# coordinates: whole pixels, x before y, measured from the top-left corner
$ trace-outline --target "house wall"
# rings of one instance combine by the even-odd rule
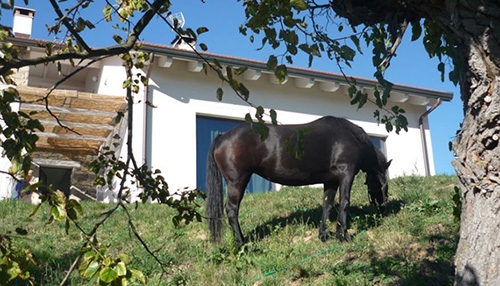
[[[159,67],[157,63],[150,65],[150,78],[148,90],[141,89],[134,97],[133,114],[133,126],[134,130],[133,147],[135,159],[140,164],[147,164],[153,169],[160,169],[168,182],[171,190],[196,187],[196,119],[197,115],[238,120],[242,121],[246,113],[254,114],[254,109],[237,97],[235,93],[213,73],[195,72],[189,71],[189,62],[174,60],[169,68]],[[309,122],[324,115],[344,117],[359,125],[370,135],[385,138],[385,150],[388,158],[393,160],[389,170],[390,177],[414,174],[425,175],[424,164],[418,120],[419,116],[426,110],[426,106],[414,105],[407,103],[399,105],[406,110],[406,116],[409,122],[408,131],[398,134],[386,132],[384,125],[377,124],[372,115],[375,106],[368,104],[360,110],[350,104],[345,87],[341,87],[335,92],[323,92],[317,83],[310,88],[300,88],[295,85],[292,78],[283,84],[271,84],[271,75],[263,73],[257,80],[247,80],[239,78],[251,92],[249,101],[256,105],[261,105],[267,109],[274,108],[278,114],[278,121],[282,124],[292,124]],[[124,95],[122,84],[126,74],[119,59],[107,59],[99,69],[94,69],[85,82],[85,87],[99,94]],[[430,135],[427,119],[425,119],[428,152],[431,174],[435,174]],[[114,200],[112,192],[98,191],[98,197],[104,200]],[[123,137],[120,156],[123,161],[126,157],[126,133]],[[220,86],[224,91],[224,97],[220,103],[216,98],[216,90]],[[12,183],[6,178],[2,178],[0,185]],[[146,104],[147,100],[157,107],[153,108]],[[8,193],[1,193],[0,197],[9,197]]]
[[[227,85],[222,84],[224,95],[222,102],[216,101],[216,89],[221,86],[221,80],[211,73],[207,75],[203,72],[188,72],[186,61],[174,61],[170,68],[161,68],[154,64],[150,81],[149,94],[150,100],[156,107],[149,110],[151,132],[148,144],[149,152],[148,161],[152,168],[161,170],[169,183],[171,189],[180,189],[186,187],[194,188],[196,183],[196,115],[243,120],[246,113],[254,114],[253,109],[239,99]],[[386,138],[385,143],[387,158],[393,160],[389,172],[390,177],[414,174],[425,175],[424,164],[418,120],[419,116],[426,110],[425,106],[400,104],[406,111],[406,116],[409,122],[408,132],[388,133],[383,124],[377,124],[373,116],[373,105],[368,104],[360,110],[350,104],[346,89],[342,88],[335,92],[324,92],[316,85],[310,88],[297,88],[291,80],[282,85],[270,83],[269,75],[263,73],[258,80],[241,80],[251,92],[249,101],[267,108],[274,108],[278,114],[278,121],[283,124],[306,123],[324,115],[344,117],[361,126],[369,135]],[[434,172],[429,128],[426,128],[428,148],[432,175]]]

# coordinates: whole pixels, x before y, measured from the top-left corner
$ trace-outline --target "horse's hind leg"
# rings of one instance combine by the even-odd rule
[[[229,224],[230,224],[237,239],[238,247],[242,246],[244,242],[243,235],[240,226],[238,217],[239,215],[239,207],[245,191],[246,186],[250,178],[250,174],[238,180],[230,182],[227,182],[228,188],[228,199],[226,205],[226,211],[228,218]]]
[[[322,242],[326,242],[329,236],[329,232],[327,228],[327,221],[329,218],[331,209],[333,206],[334,200],[338,186],[338,184],[332,183],[325,183],[324,186],[323,210],[323,212],[319,230],[319,238]]]
[[[337,224],[336,237],[341,240],[345,241],[349,241],[351,240],[350,236],[347,231],[348,226],[347,225],[348,221],[347,220],[347,212],[350,205],[350,195],[354,177],[346,172],[341,178],[339,186],[339,208],[337,216]]]

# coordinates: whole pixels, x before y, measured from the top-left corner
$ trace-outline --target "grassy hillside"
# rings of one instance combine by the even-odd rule
[[[98,239],[103,243],[111,243],[110,253],[126,252],[133,261],[132,267],[141,269],[153,285],[191,285],[452,285],[453,273],[453,258],[458,238],[458,224],[453,217],[455,177],[443,176],[425,177],[405,177],[390,181],[390,193],[389,214],[383,217],[378,215],[368,203],[367,193],[362,178],[358,178],[353,189],[350,211],[352,242],[344,244],[334,239],[322,244],[317,237],[321,214],[322,189],[289,187],[276,192],[247,195],[243,199],[240,217],[243,232],[253,240],[242,250],[236,250],[230,228],[226,226],[223,244],[215,245],[207,241],[208,233],[205,222],[175,227],[171,221],[173,211],[162,205],[153,204],[130,206],[130,211],[138,231],[149,247],[164,264],[167,271],[163,274],[160,266],[143,248],[127,228],[127,218],[124,210],[116,211],[98,234]],[[31,270],[39,285],[59,285],[83,241],[83,235],[73,226],[66,236],[63,223],[45,224],[48,218],[47,209],[43,207],[36,216],[28,218],[34,206],[16,201],[1,201],[0,206],[0,234],[13,230],[17,225],[28,229],[28,237],[15,236],[15,245],[28,247],[36,257],[39,265]],[[110,206],[105,204],[83,202],[85,215],[78,222],[88,232],[94,224]],[[72,285],[80,285],[85,283],[76,272],[72,277]],[[336,223],[330,222],[329,229],[334,231]]]

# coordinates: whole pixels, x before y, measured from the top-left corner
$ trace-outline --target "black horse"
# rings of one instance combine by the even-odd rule
[[[245,123],[214,139],[209,151],[207,163],[207,203],[206,214],[208,218],[212,240],[216,241],[220,240],[222,227],[223,209],[222,175],[227,183],[228,200],[226,204],[226,210],[229,222],[236,236],[239,247],[243,244],[243,238],[238,219],[239,207],[251,175],[255,173],[269,180],[280,184],[297,186],[324,183],[323,213],[318,236],[324,243],[328,238],[326,224],[338,187],[340,191],[336,236],[339,240],[351,241],[347,229],[347,212],[350,202],[350,192],[355,175],[361,170],[367,173],[366,183],[372,203],[382,206],[386,204],[388,191],[386,172],[390,164],[380,150],[376,148],[362,128],[342,118],[327,116],[307,124],[293,125],[269,126],[269,137],[264,140],[252,129],[251,124]]]

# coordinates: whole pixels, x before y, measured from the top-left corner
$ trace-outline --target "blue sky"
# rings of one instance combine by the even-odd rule
[[[421,43],[421,38],[415,42],[409,41],[409,36],[405,38],[385,75],[393,83],[450,92],[454,92],[454,99],[450,102],[444,102],[433,112],[429,116],[436,173],[441,174],[455,174],[451,162],[453,156],[448,147],[448,142],[453,139],[463,118],[462,105],[458,88],[448,81],[441,82],[439,73],[437,69],[437,59],[429,59]],[[199,42],[207,44],[209,52],[265,61],[273,51],[269,49],[265,49],[258,51],[259,45],[250,43],[247,37],[239,34],[238,28],[244,21],[244,10],[241,2],[233,0],[205,0],[205,4],[198,0],[173,0],[172,13],[183,12],[186,20],[186,27],[196,28],[202,26],[207,27],[210,31],[200,36]],[[49,39],[45,25],[56,17],[47,1],[32,0],[28,7],[36,10],[34,24],[32,33],[34,38]],[[141,40],[153,43],[169,45],[175,35],[161,19],[157,18],[150,23],[150,27],[143,34]],[[353,66],[344,70],[348,75],[369,78],[373,78],[374,69],[371,64],[371,58],[370,49],[363,46],[364,55],[357,55]],[[332,72],[339,72],[338,65],[326,58],[316,58],[311,68]],[[109,44],[109,35],[100,34],[94,30],[91,36],[91,45],[98,46]],[[294,59],[294,66],[307,67],[307,56],[299,54]],[[11,25],[12,19],[10,12],[3,11],[0,21],[5,25]],[[102,7],[92,10],[90,20],[99,21],[102,17]],[[107,25],[102,21],[97,27]]]

